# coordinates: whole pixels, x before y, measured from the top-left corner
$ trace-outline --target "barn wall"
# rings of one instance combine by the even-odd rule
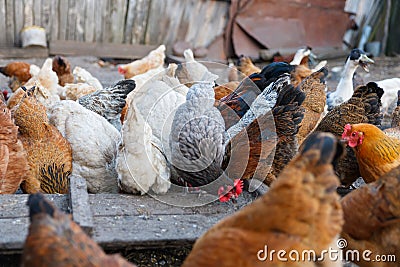
[[[0,46],[7,47],[20,46],[19,32],[24,26],[37,25],[46,29],[48,41],[59,40],[71,40],[87,42],[142,44],[159,44],[163,43],[169,46],[178,41],[187,41],[196,46],[207,46],[219,35],[223,33],[228,17],[229,1],[200,0],[67,0],[0,0],[0,32],[5,33],[0,35]]]

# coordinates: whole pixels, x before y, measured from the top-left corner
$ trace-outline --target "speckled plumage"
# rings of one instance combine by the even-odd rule
[[[177,110],[172,125],[170,137],[170,150],[171,148],[170,160],[181,179],[193,186],[201,186],[211,182],[218,178],[223,173],[221,166],[225,151],[224,143],[225,139],[225,132],[224,121],[218,109],[214,107],[214,91],[211,83],[199,83],[193,85],[189,90],[185,101]]]
[[[79,104],[92,111],[100,115],[109,121],[112,125],[118,129],[120,129],[121,125],[120,118],[120,114],[126,103],[125,100],[127,96],[130,92],[134,90],[135,86],[135,81],[127,79],[129,80],[123,80],[117,83],[113,86],[102,90],[98,90],[92,93],[83,96],[78,99]]]

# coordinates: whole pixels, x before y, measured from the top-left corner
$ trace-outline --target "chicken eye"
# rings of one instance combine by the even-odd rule
[[[352,137],[355,137],[356,135],[356,133],[354,131],[352,134]]]

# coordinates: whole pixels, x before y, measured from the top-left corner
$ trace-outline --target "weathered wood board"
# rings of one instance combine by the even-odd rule
[[[88,232],[92,234],[92,238],[106,250],[133,249],[148,249],[162,247],[173,247],[191,245],[202,234],[221,219],[234,212],[253,200],[249,194],[245,193],[239,200],[237,204],[215,202],[199,207],[179,207],[168,205],[164,202],[177,199],[191,203],[200,198],[209,198],[211,195],[185,194],[181,192],[171,192],[164,196],[161,201],[146,195],[142,196],[122,194],[87,194],[85,181],[72,176],[69,195],[46,195],[62,210],[72,214],[72,218]],[[29,223],[28,208],[26,204],[28,195],[22,194],[16,195],[0,195],[0,249],[0,254],[9,253],[21,253],[24,241],[28,232]]]
[[[97,42],[102,43],[158,45],[164,43],[169,50],[175,42],[185,40],[190,42],[194,47],[207,46],[218,36],[223,33],[228,19],[228,11],[230,3],[226,1],[204,0],[195,1],[181,0],[95,0],[83,0],[79,2],[72,0],[0,0],[0,33],[0,46],[10,47],[20,44],[19,39],[20,30],[25,26],[37,25],[45,28],[48,41],[62,41],[66,40],[92,43]]]

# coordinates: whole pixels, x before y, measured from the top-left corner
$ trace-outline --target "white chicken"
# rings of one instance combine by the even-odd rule
[[[174,72],[174,66],[172,65],[166,74],[154,77],[154,80],[148,82],[141,87],[137,88],[133,91],[131,100],[127,103],[129,108],[121,131],[122,137],[121,143],[119,146],[117,160],[117,168],[119,184],[122,190],[129,193],[147,193],[150,189],[156,193],[161,194],[167,192],[170,186],[170,170],[165,157],[165,149],[168,144],[168,138],[176,108],[185,101],[185,97],[187,90],[186,86],[179,85],[173,76]]]
[[[397,105],[397,93],[399,89],[400,91],[400,78],[390,78],[388,79],[381,80],[376,82],[380,88],[381,87],[384,91],[384,93],[381,99],[382,106],[381,109],[382,113],[389,116]]]
[[[78,83],[86,83],[96,88],[96,90],[102,90],[103,88],[102,84],[101,84],[97,78],[93,77],[91,73],[84,69],[78,66],[76,67],[75,67],[73,71],[73,75],[75,76],[75,81]]]
[[[50,123],[54,125],[70,143],[72,148],[73,166],[72,174],[85,178],[88,185],[88,191],[91,193],[118,193],[117,174],[115,168],[115,159],[117,151],[117,145],[120,140],[120,134],[117,129],[110,124],[105,118],[87,109],[76,102],[69,100],[65,100],[58,103],[50,108],[48,112]]]
[[[147,72],[150,70],[159,68],[164,65],[165,55],[166,46],[161,44],[158,48],[150,52],[148,55],[141,59],[132,62],[128,64],[122,64],[118,66],[119,73],[124,75],[125,79],[128,79],[133,77]]]
[[[184,51],[185,63],[179,64],[176,73],[176,75],[181,83],[189,87],[193,84],[197,82],[213,82],[217,80],[219,76],[210,72],[206,66],[199,62],[195,60],[192,50],[187,49]]]
[[[47,58],[39,71],[37,69],[35,66],[31,66],[30,70],[32,77],[23,87],[30,88],[33,86],[37,86],[37,98],[42,104],[46,106],[46,108],[52,105],[60,100],[59,93],[61,88],[58,83],[58,77],[56,73],[52,69],[52,58]],[[22,89],[20,87],[17,91]]]

